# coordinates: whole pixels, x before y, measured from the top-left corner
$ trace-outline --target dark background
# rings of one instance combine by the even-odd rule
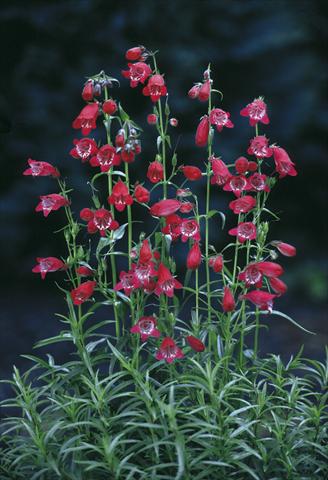
[[[0,377],[9,377],[13,363],[24,367],[29,364],[18,355],[30,352],[35,341],[57,333],[61,327],[53,312],[64,312],[65,305],[52,280],[61,278],[61,274],[50,275],[45,282],[31,272],[37,256],[62,256],[64,252],[61,237],[52,233],[63,225],[63,212],[51,213],[47,220],[33,211],[40,195],[57,191],[53,179],[22,177],[28,157],[56,164],[75,190],[73,208],[77,213],[83,206],[90,206],[88,180],[91,169],[68,156],[72,141],[77,135],[70,124],[83,105],[80,94],[85,77],[103,70],[121,80],[121,88],[113,92],[140,125],[145,128],[142,153],[133,166],[133,179],[144,180],[148,163],[154,159],[154,132],[144,121],[151,109],[150,100],[142,96],[139,89],[132,90],[120,75],[121,68],[125,68],[124,53],[130,47],[141,44],[152,50],[158,49],[160,68],[165,74],[174,114],[179,120],[179,127],[172,134],[175,141],[181,133],[179,162],[198,164],[204,160],[202,151],[194,147],[193,138],[199,117],[204,113],[204,105],[188,100],[186,93],[193,83],[199,81],[207,64],[211,61],[215,85],[224,93],[223,108],[231,112],[236,128],[222,132],[216,151],[227,163],[244,154],[253,131],[239,114],[240,109],[256,97],[263,95],[267,101],[271,122],[265,133],[270,139],[286,149],[297,166],[299,176],[282,180],[271,196],[271,208],[281,215],[281,222],[272,224],[270,238],[283,240],[297,246],[298,257],[281,260],[286,270],[284,277],[289,286],[289,293],[275,306],[318,334],[310,337],[279,317],[264,318],[270,326],[270,335],[264,335],[264,350],[288,356],[305,343],[305,353],[318,359],[323,357],[323,347],[327,342],[327,198],[326,191],[328,166],[326,136],[328,119],[325,108],[327,80],[326,39],[327,21],[323,2],[310,0],[268,1],[123,1],[30,1],[1,2],[0,17],[1,73],[0,106],[1,156],[1,279],[2,283]],[[226,211],[231,194],[215,192],[215,207]],[[213,226],[212,236],[221,247],[227,239],[226,233]],[[232,213],[227,219],[227,227],[235,226]],[[63,352],[58,350],[56,361]]]

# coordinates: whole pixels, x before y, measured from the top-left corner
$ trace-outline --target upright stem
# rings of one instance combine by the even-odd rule
[[[212,142],[211,135],[209,135],[208,142],[208,153],[207,168],[206,172],[207,176],[206,199],[206,206],[205,229],[205,245],[206,267],[206,273],[207,295],[207,304],[208,322],[209,326],[211,322],[211,297],[210,278],[209,255],[209,219],[208,217],[210,209],[210,183],[211,167],[210,160],[212,153]],[[209,117],[212,107],[212,99],[211,101],[212,92],[211,83],[210,85],[210,92],[208,104],[208,115]]]
[[[132,215],[131,206],[129,205],[127,206],[128,228],[128,254],[129,270],[131,269],[132,263],[131,253],[132,247]],[[130,310],[131,308],[131,323],[133,326],[134,322],[134,306],[133,291],[131,294]],[[130,192],[129,173],[129,167],[127,162],[126,161],[125,166],[126,184],[129,192]],[[124,329],[124,324],[123,327]]]

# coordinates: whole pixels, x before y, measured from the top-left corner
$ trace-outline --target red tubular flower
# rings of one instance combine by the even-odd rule
[[[242,222],[244,223],[239,223],[237,227],[230,230],[229,231],[228,233],[233,236],[237,236],[239,243],[243,243],[248,240],[252,240],[256,239],[257,232],[256,227],[252,222]]]
[[[262,286],[262,277],[265,276],[271,278],[275,278],[279,276],[283,273],[283,269],[280,265],[273,262],[254,262],[248,265],[247,265],[245,269],[238,275],[238,279],[244,282],[246,287],[248,288],[252,286],[259,288]]]
[[[200,101],[204,102],[208,100],[210,95],[210,80],[208,80],[205,82],[199,87],[198,96],[197,96]]]
[[[147,116],[147,120],[148,124],[153,125],[155,125],[157,122],[157,115],[155,114],[150,114]]]
[[[175,358],[183,358],[184,355],[182,351],[176,344],[174,340],[170,337],[165,337],[167,338],[164,338],[159,349],[156,354],[156,359],[159,360],[164,360],[168,363],[172,363],[173,362]]]
[[[256,157],[261,158],[271,157],[273,152],[272,147],[271,149],[268,145],[269,141],[266,137],[265,135],[260,135],[255,137],[250,141],[250,145],[247,151],[247,153],[251,155],[255,155]]]
[[[139,258],[139,262],[142,264],[147,264],[152,258],[152,252],[148,239],[144,239],[146,240],[143,240],[142,245],[140,249]]]
[[[83,108],[77,118],[73,121],[72,126],[75,129],[81,129],[82,135],[88,135],[91,131],[91,130],[96,128],[96,121],[99,114],[99,108],[98,103],[90,103]]]
[[[47,176],[60,177],[60,175],[59,171],[55,167],[50,164],[46,162],[41,162],[30,159],[28,159],[28,163],[30,168],[27,168],[23,173],[23,175],[28,176]]]
[[[196,242],[191,248],[188,253],[187,258],[187,268],[191,270],[196,270],[198,269],[200,265],[202,260],[201,255],[201,251],[198,242]]]
[[[186,242],[188,239],[192,239],[197,242],[200,241],[200,230],[198,222],[194,219],[183,219],[180,226],[181,238],[182,242]]]
[[[130,79],[130,85],[133,89],[134,88],[140,83],[144,84],[148,77],[151,75],[152,71],[149,65],[143,62],[139,62],[132,64],[133,63],[128,63],[129,70],[121,72],[124,77]]]
[[[198,167],[190,166],[183,166],[182,169],[184,175],[188,180],[193,181],[199,180],[202,176],[202,172],[201,171]]]
[[[249,164],[248,160],[244,157],[239,157],[235,162],[235,168],[237,172],[238,173],[242,175],[248,171]]]
[[[92,295],[96,286],[96,281],[91,281],[91,280],[83,283],[79,286],[71,291],[70,294],[74,305],[80,305],[90,298]]]
[[[207,146],[209,134],[209,120],[207,115],[205,115],[201,120],[197,128],[195,138],[195,142],[196,146],[201,147]]]
[[[209,265],[213,270],[216,273],[220,273],[223,269],[223,257],[222,255],[218,255],[209,259]]]
[[[224,191],[232,191],[235,195],[236,197],[240,197],[243,191],[247,190],[249,189],[248,184],[246,177],[245,177],[241,175],[237,176],[231,176],[226,183],[223,188]]]
[[[143,95],[147,96],[151,96],[150,97],[153,103],[159,100],[161,96],[165,96],[167,94],[167,90],[163,76],[161,75],[156,74],[151,77],[150,78],[146,87],[144,87],[142,91]]]
[[[247,213],[253,209],[256,205],[256,200],[254,197],[247,195],[244,196],[239,198],[229,203],[229,207],[235,214],[246,213]]]
[[[278,250],[282,255],[289,257],[295,256],[296,254],[296,248],[290,244],[279,241],[275,241],[271,242]]]
[[[271,313],[273,306],[273,300],[277,295],[269,293],[269,292],[258,290],[254,290],[252,291],[247,293],[241,296],[240,298],[250,300],[251,302],[257,306],[262,310],[267,310]]]
[[[141,46],[137,46],[139,47],[135,47],[131,48],[126,52],[125,57],[128,61],[135,61],[139,60],[143,53],[145,49],[145,47]]]
[[[94,213],[91,209],[87,208],[85,208],[80,211],[80,217],[82,220],[89,221],[93,219],[94,217]]]
[[[231,122],[230,117],[230,113],[224,111],[224,110],[218,108],[214,108],[210,113],[209,119],[211,124],[216,126],[217,131],[220,132],[222,131],[223,127],[232,128],[234,127],[234,124]]]
[[[195,205],[193,203],[189,202],[181,202],[181,205],[179,211],[182,213],[190,213],[193,209]]]
[[[197,352],[201,352],[205,350],[205,346],[203,342],[197,338],[191,335],[189,336],[187,336],[186,339],[189,345],[193,350]]]
[[[269,119],[266,111],[267,107],[261,96],[249,104],[244,108],[240,111],[240,115],[245,117],[249,117],[249,125],[254,126],[259,122],[260,122],[266,125],[269,124]]]
[[[265,174],[255,173],[254,174],[248,177],[247,182],[248,186],[248,190],[257,191],[255,192],[264,191],[268,192],[271,190],[270,189],[267,183],[267,177]]]
[[[152,216],[159,217],[166,217],[173,214],[177,211],[179,210],[181,203],[179,200],[171,199],[164,199],[154,204],[150,209],[150,213]]]
[[[255,172],[258,168],[258,163],[254,161],[250,161],[249,163],[248,161],[248,171],[251,172]]]
[[[124,290],[124,294],[127,296],[130,296],[131,292],[140,287],[141,286],[136,277],[133,270],[132,269],[127,272],[123,271],[121,271],[119,276],[120,280],[115,286],[114,289],[115,291]]]
[[[141,338],[142,343],[143,342],[147,341],[150,336],[157,338],[160,337],[160,332],[156,327],[157,323],[155,317],[153,316],[144,316],[139,319],[137,323],[130,330],[131,333],[136,333],[140,334]]]
[[[106,231],[116,230],[119,226],[118,222],[114,220],[111,214],[107,209],[101,208],[93,212],[92,210],[86,208],[80,211],[80,217],[84,220],[88,222],[87,228],[89,233],[94,235],[98,230],[101,236],[106,236]]]
[[[164,176],[164,171],[163,166],[160,162],[156,161],[155,161],[151,163],[150,164],[147,171],[147,178],[153,183],[157,183],[163,180]]]
[[[128,187],[121,181],[123,180],[119,180],[114,186],[111,194],[108,198],[108,202],[110,205],[114,205],[116,209],[120,212],[124,211],[125,207],[133,204],[133,199],[131,195],[129,193]]]
[[[100,166],[101,172],[108,172],[112,166],[120,165],[121,159],[120,154],[117,154],[116,150],[112,145],[106,144],[101,147],[98,151],[96,155],[92,157],[90,161],[90,165],[94,167]]]
[[[222,307],[225,312],[231,312],[235,310],[235,301],[232,293],[229,287],[225,287],[224,290],[223,298],[222,303]]]
[[[94,155],[98,152],[98,148],[96,143],[93,139],[85,138],[79,139],[81,140],[75,139],[73,142],[74,146],[75,145],[73,149],[71,149],[70,154],[73,158],[80,159],[81,159],[83,163],[89,160],[90,157]]]
[[[32,270],[33,273],[40,273],[43,280],[45,279],[47,273],[49,272],[53,272],[67,268],[66,267],[66,265],[59,259],[55,257],[38,257],[36,259],[38,263]]]
[[[85,266],[81,266],[77,268],[76,273],[80,276],[86,277],[89,276],[93,276],[94,274],[94,270],[89,267]]]
[[[195,84],[188,92],[188,94],[189,98],[194,99],[198,98],[199,94],[199,92],[201,85],[199,84]]]
[[[138,184],[135,188],[134,193],[135,198],[138,202],[143,203],[148,203],[150,199],[150,193],[146,188],[141,185]]]
[[[287,290],[288,288],[286,284],[281,280],[275,277],[269,279],[270,286],[277,295],[278,296],[284,294]]]
[[[155,290],[155,294],[159,296],[162,294],[166,295],[168,297],[174,297],[174,289],[179,289],[183,288],[182,284],[173,277],[169,269],[162,263],[160,263],[158,269],[158,277]]]
[[[88,80],[85,84],[82,91],[82,97],[84,101],[88,102],[92,100],[94,95],[94,91],[93,80]]]
[[[59,194],[49,194],[44,196],[40,196],[40,203],[36,206],[35,211],[40,212],[38,211],[43,211],[44,217],[47,217],[51,211],[55,211],[64,206],[70,205],[69,204],[69,200]]]
[[[228,168],[222,160],[218,158],[213,157],[212,156],[210,160],[211,162],[213,172],[213,176],[211,179],[211,184],[215,184],[219,186],[225,185],[232,176],[230,173]]]
[[[272,278],[277,277],[283,274],[284,271],[282,267],[278,264],[274,262],[262,261],[264,262],[257,262],[256,265],[258,269],[261,273],[267,277]]]
[[[182,221],[181,217],[175,214],[173,214],[168,216],[165,218],[166,226],[162,228],[162,232],[166,235],[170,235],[173,242],[174,241],[175,241],[180,237],[181,233],[180,226],[182,222]]]
[[[117,111],[117,105],[115,101],[111,99],[109,99],[103,103],[102,109],[105,114],[112,115]]]
[[[296,176],[297,172],[295,168],[295,165],[291,160],[289,156],[286,151],[282,148],[273,146],[275,147],[272,147],[275,164],[277,174],[278,172],[279,174],[279,178],[282,178],[288,175],[291,176]]]

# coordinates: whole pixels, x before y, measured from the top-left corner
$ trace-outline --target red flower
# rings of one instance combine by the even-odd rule
[[[92,220],[94,216],[94,212],[90,209],[89,208],[85,208],[80,211],[80,218],[83,220],[88,221]]]
[[[266,125],[269,124],[269,119],[266,111],[267,107],[261,96],[249,104],[244,108],[240,112],[240,114],[245,117],[249,117],[249,125],[254,126],[259,122],[260,122]]]
[[[170,337],[165,337],[167,338],[164,338],[158,351],[156,354],[156,359],[159,360],[164,360],[168,363],[172,363],[173,362],[175,358],[183,358],[184,355],[182,351],[176,344],[174,340]]]
[[[152,102],[155,102],[159,100],[161,96],[165,96],[167,93],[167,88],[166,88],[163,76],[161,75],[156,74],[151,77],[150,78],[146,87],[144,87],[142,91],[143,95],[148,96],[151,98]]]
[[[81,159],[83,163],[89,160],[89,157],[97,153],[98,152],[98,148],[96,143],[93,139],[85,138],[79,139],[81,140],[76,139],[72,142],[75,146],[70,152],[71,156],[77,159]]]
[[[247,153],[251,155],[255,155],[256,157],[261,158],[270,157],[273,153],[272,149],[268,145],[269,141],[266,137],[265,135],[260,135],[255,137],[250,141],[250,145],[247,151]]]
[[[140,284],[134,274],[133,270],[129,270],[128,272],[122,271],[121,271],[119,276],[120,280],[115,286],[114,289],[115,291],[124,290],[124,292],[126,296],[130,296],[131,292],[140,287]]]
[[[174,297],[174,289],[179,289],[183,288],[182,284],[174,278],[168,268],[162,263],[160,263],[158,269],[158,277],[155,290],[155,294],[159,296],[163,294],[169,297]]]
[[[200,169],[198,167],[190,166],[183,166],[182,169],[184,176],[191,181],[195,181],[201,178],[202,177],[202,173]]]
[[[145,239],[144,241],[143,239],[142,245],[140,249],[139,258],[139,262],[143,264],[145,264],[149,262],[152,258],[152,253],[151,248],[147,239]]]
[[[247,265],[243,272],[238,275],[238,279],[244,282],[247,287],[253,286],[258,287],[262,287],[262,277],[263,275],[270,278],[274,278],[280,276],[283,272],[283,268],[279,264],[272,262],[265,262],[255,262]]]
[[[225,287],[224,290],[222,305],[224,311],[226,312],[230,312],[235,310],[235,301],[232,293],[229,287]]]
[[[273,290],[277,295],[281,295],[285,293],[286,292],[288,288],[286,284],[281,280],[275,277],[271,278],[270,278],[269,282],[271,287]]]
[[[90,161],[90,165],[94,167],[100,166],[101,172],[108,172],[112,166],[120,164],[121,159],[120,155],[116,153],[116,149],[112,146],[108,144],[101,146],[96,155],[92,157]]]
[[[221,109],[215,108],[210,113],[210,118],[209,116],[210,122],[211,124],[216,126],[217,131],[220,132],[222,131],[223,127],[232,128],[234,127],[234,124],[231,122],[230,117],[230,113],[226,112],[225,111]]]
[[[114,186],[111,194],[108,198],[108,203],[115,206],[116,209],[120,212],[124,211],[124,210],[127,205],[129,206],[133,204],[133,199],[131,195],[130,196],[128,188],[120,179]]]
[[[201,85],[199,84],[195,84],[188,92],[188,94],[189,98],[194,99],[198,98],[199,94],[199,92]]]
[[[76,273],[81,276],[85,277],[86,276],[93,276],[94,274],[94,270],[89,267],[85,266],[81,266],[77,268]]]
[[[256,200],[254,197],[247,195],[244,196],[239,198],[229,203],[229,208],[232,209],[235,214],[246,213],[247,213],[253,209],[256,205]]]
[[[198,243],[196,242],[191,248],[188,253],[187,260],[187,268],[191,270],[197,270],[200,265],[202,260],[201,255],[201,251]]]
[[[296,248],[290,244],[279,241],[275,241],[271,242],[278,250],[282,255],[289,257],[295,256],[296,254]]]
[[[295,165],[291,160],[289,156],[286,151],[282,148],[278,147],[272,147],[275,164],[277,174],[278,172],[279,174],[279,178],[282,178],[288,175],[291,176],[296,176],[297,172],[295,168]]]
[[[60,175],[59,171],[55,167],[50,164],[46,162],[41,162],[30,159],[28,159],[28,163],[30,168],[27,168],[23,173],[23,175],[27,176],[31,175],[32,176],[47,176],[60,177]]]
[[[244,191],[249,189],[247,180],[244,176],[240,175],[238,176],[231,176],[226,183],[223,188],[224,191],[231,191],[237,196],[235,197],[240,197],[243,191]]]
[[[74,305],[80,305],[90,298],[92,295],[94,291],[96,284],[96,282],[90,280],[83,283],[79,286],[71,291],[70,294]]]
[[[99,108],[98,103],[92,103],[85,106],[81,111],[77,118],[73,121],[72,126],[75,129],[81,129],[83,135],[88,135],[91,131],[91,130],[96,128],[96,121],[99,114]]]
[[[213,270],[216,273],[220,273],[223,269],[223,257],[222,255],[218,255],[209,259],[209,265]]]
[[[208,100],[210,95],[210,80],[208,80],[202,84],[199,88],[198,94],[197,96],[200,101],[204,101],[204,102]]]
[[[269,292],[258,290],[254,290],[245,294],[240,297],[242,299],[247,299],[257,306],[262,310],[267,310],[271,313],[273,306],[273,300],[277,295],[269,293]]]
[[[243,243],[247,240],[252,240],[256,239],[257,232],[256,230],[256,226],[251,222],[242,222],[244,223],[239,223],[237,227],[230,230],[229,231],[228,233],[233,236],[237,236],[239,243]]]
[[[141,341],[143,342],[147,341],[148,337],[152,336],[157,338],[160,337],[160,332],[156,327],[157,323],[155,317],[151,316],[144,316],[139,319],[137,323],[130,330],[131,333],[139,333],[141,337]]]
[[[93,80],[88,80],[85,84],[82,91],[82,96],[83,100],[87,102],[92,100],[94,95],[94,93]]]
[[[146,188],[141,185],[138,184],[135,188],[134,193],[135,198],[138,202],[143,203],[148,203],[150,199],[150,193]]]
[[[40,212],[38,211],[43,211],[44,217],[47,217],[51,211],[55,211],[62,207],[62,206],[66,206],[69,205],[69,200],[59,194],[47,194],[49,195],[40,196],[41,202],[39,203],[35,209],[35,211]]]
[[[150,209],[150,213],[152,216],[161,217],[166,217],[173,214],[177,211],[179,210],[181,203],[179,200],[171,199],[164,199],[154,204]]]
[[[249,177],[247,181],[248,183],[248,189],[249,189],[253,191],[265,191],[269,193],[270,189],[267,183],[267,177],[265,174],[255,173]]]
[[[216,184],[220,186],[225,185],[232,176],[230,173],[228,168],[222,160],[218,158],[212,157],[211,157],[210,161],[211,161],[213,173],[213,177],[211,179],[211,184]]]
[[[235,162],[235,168],[237,172],[238,173],[242,175],[248,171],[249,164],[248,160],[244,157],[239,157]]]
[[[111,214],[107,209],[101,208],[93,212],[92,210],[85,208],[80,212],[80,216],[83,220],[88,221],[87,229],[89,234],[95,234],[98,230],[101,236],[106,236],[107,230],[116,230],[119,226],[118,222],[114,220]]]
[[[186,339],[188,343],[193,350],[197,352],[201,352],[205,350],[205,346],[203,342],[197,338],[191,335],[192,336],[187,336]]]
[[[145,47],[141,46],[137,46],[139,47],[134,47],[126,51],[125,58],[130,61],[134,61],[139,60],[143,53],[145,49]]]
[[[196,146],[201,147],[207,146],[209,134],[209,120],[207,115],[205,115],[201,120],[197,128],[195,138],[195,142]]]
[[[194,206],[194,204],[190,202],[181,202],[181,205],[179,211],[182,213],[189,213],[193,210]]]
[[[173,214],[168,216],[165,218],[166,226],[162,228],[162,232],[166,235],[170,235],[172,239],[172,241],[176,241],[180,236],[181,235],[180,226],[182,221],[181,217],[175,214]]]
[[[164,176],[164,171],[163,166],[160,162],[156,161],[155,161],[151,163],[150,164],[147,171],[147,178],[153,183],[157,183],[163,180]]]
[[[112,115],[117,111],[117,105],[115,101],[111,99],[109,99],[103,103],[102,109],[105,114]]]
[[[32,270],[33,273],[40,273],[42,279],[45,279],[47,273],[50,272],[54,272],[59,270],[66,269],[66,265],[59,259],[55,257],[38,257],[36,259],[38,263]]]
[[[194,219],[183,219],[180,226],[181,238],[182,242],[186,242],[188,239],[192,239],[197,242],[200,241],[200,230],[198,222]]]
[[[147,120],[148,124],[153,125],[155,125],[157,122],[157,115],[155,114],[150,114],[147,116]]]
[[[152,71],[148,64],[147,64],[143,62],[139,62],[132,64],[133,63],[128,63],[129,70],[121,72],[124,77],[130,79],[130,85],[133,89],[134,88],[140,83],[144,84],[148,77],[151,75]]]

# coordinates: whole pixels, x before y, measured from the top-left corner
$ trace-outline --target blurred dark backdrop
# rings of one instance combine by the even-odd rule
[[[271,123],[266,132],[270,139],[286,149],[297,165],[299,176],[282,180],[271,196],[271,207],[281,214],[281,222],[272,224],[271,238],[284,240],[297,246],[298,257],[282,261],[286,269],[285,279],[289,285],[289,294],[277,302],[277,306],[308,328],[317,332],[317,336],[308,336],[278,317],[267,318],[272,333],[263,336],[268,350],[288,356],[305,343],[306,354],[321,358],[327,339],[327,173],[328,169],[326,136],[328,119],[325,108],[327,80],[326,40],[327,20],[323,1],[295,0],[226,1],[222,0],[138,1],[85,0],[77,1],[14,1],[1,3],[0,13],[1,65],[0,92],[2,255],[0,377],[9,377],[13,363],[26,366],[18,354],[30,352],[34,341],[56,333],[60,327],[53,313],[63,311],[65,306],[53,283],[59,276],[51,276],[44,282],[31,272],[36,256],[63,255],[61,238],[51,233],[62,226],[63,216],[58,211],[45,219],[34,211],[38,195],[56,191],[52,180],[27,178],[22,175],[28,157],[56,164],[78,192],[74,209],[89,206],[88,167],[68,155],[75,133],[70,124],[83,105],[80,93],[85,77],[103,69],[117,78],[125,66],[124,51],[138,43],[159,51],[160,70],[165,73],[174,113],[180,122],[172,137],[182,136],[179,146],[179,161],[196,164],[203,160],[201,151],[194,148],[193,137],[198,120],[205,110],[202,104],[188,100],[185,94],[193,83],[198,81],[210,61],[216,85],[224,93],[223,108],[231,112],[236,129],[223,132],[215,149],[228,163],[244,153],[253,132],[246,119],[239,117],[239,110],[257,96],[263,95],[268,103]],[[121,88],[114,92],[138,123],[154,138],[145,121],[146,116],[151,110],[150,102],[137,91],[129,89],[128,82],[122,79]],[[154,145],[144,136],[143,151],[133,168],[143,180],[148,163],[154,156]],[[217,192],[215,199],[218,209],[224,210],[231,196]],[[225,241],[227,234],[212,232],[218,243]],[[230,229],[234,221],[230,215],[227,225]]]

